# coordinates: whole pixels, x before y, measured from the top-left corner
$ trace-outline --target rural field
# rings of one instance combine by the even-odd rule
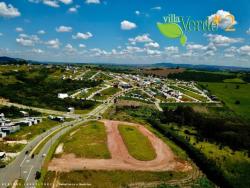
[[[62,138],[55,152],[54,157],[48,165],[48,171],[44,178],[44,183],[51,183],[60,188],[60,183],[76,183],[79,177],[81,181],[77,183],[89,182],[93,187],[100,186],[100,180],[105,181],[102,187],[115,187],[136,182],[138,183],[146,181],[159,183],[168,181],[173,177],[177,179],[187,176],[188,171],[194,171],[192,164],[182,159],[177,160],[172,150],[157,136],[156,136],[145,127],[141,125],[125,122],[104,120],[100,122],[90,122],[74,129]],[[58,154],[58,147],[61,150]],[[94,181],[98,178],[98,182]]]

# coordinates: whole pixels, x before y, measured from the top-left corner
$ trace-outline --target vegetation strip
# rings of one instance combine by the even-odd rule
[[[130,155],[134,157],[135,159],[144,161],[148,161],[153,160],[156,156],[155,150],[154,149],[151,143],[148,138],[141,133],[136,127],[128,125],[119,125],[118,128],[121,135]]]
[[[63,129],[67,127],[59,127],[61,128],[57,129],[47,136],[37,144],[35,148],[33,148],[32,153],[31,151],[30,155],[35,154],[35,155],[38,154],[45,144],[55,135]]]
[[[64,152],[67,153],[74,153],[77,157],[88,158],[107,159],[111,157],[107,146],[107,138],[106,129],[103,123],[101,122],[92,121],[87,124],[87,126],[81,127],[75,132],[68,133],[65,137],[64,142],[63,140],[64,148]]]

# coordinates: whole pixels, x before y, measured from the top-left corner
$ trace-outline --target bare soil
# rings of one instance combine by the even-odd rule
[[[99,170],[120,170],[155,171],[187,171],[192,169],[191,165],[186,162],[187,161],[182,161],[175,157],[171,149],[159,138],[142,125],[132,123],[117,121],[103,120],[107,131],[108,145],[109,150],[111,154],[111,159],[92,159],[78,158],[73,154],[65,154],[60,157],[62,158],[53,158],[48,167],[49,171],[67,172],[75,170],[82,170],[86,169]],[[150,161],[140,161],[135,159],[129,154],[127,149],[119,132],[118,127],[119,124],[124,124],[128,125],[135,126],[149,139],[156,152],[156,158]]]

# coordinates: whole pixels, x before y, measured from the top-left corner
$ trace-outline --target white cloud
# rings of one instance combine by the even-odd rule
[[[152,48],[158,48],[161,46],[156,42],[151,42],[146,44],[145,43],[145,47]]]
[[[29,35],[31,36],[24,34],[20,34],[18,38],[17,37],[16,42],[23,46],[34,46],[35,44],[40,42],[40,38],[36,35]]]
[[[171,54],[178,53],[179,52],[179,48],[174,46],[169,46],[164,48],[166,53]]]
[[[18,38],[17,37],[16,42],[23,46],[34,46],[34,44],[32,40],[23,38]]]
[[[100,0],[86,0],[85,3],[88,4],[100,4],[101,3]]]
[[[21,14],[18,10],[18,9],[14,7],[10,4],[7,5],[5,2],[0,2],[0,17],[3,17],[12,18],[20,16]]]
[[[59,39],[52,39],[54,40],[50,40],[45,43],[47,45],[49,46],[47,47],[54,48],[59,48],[60,44],[60,43]]]
[[[72,0],[58,0],[61,2],[65,4],[70,4],[74,1]]]
[[[44,51],[40,49],[32,49],[31,52],[39,54],[44,53]]]
[[[23,28],[19,27],[18,26],[15,30],[17,31],[15,32],[23,32],[25,30]]]
[[[64,49],[65,49],[66,52],[71,53],[78,51],[70,44],[67,44]]]
[[[75,6],[68,9],[69,14],[70,13],[77,13],[79,8],[81,7],[78,5]]]
[[[92,33],[89,32],[85,33],[81,33],[79,31],[76,35],[72,35],[72,38],[75,39],[84,39],[85,40],[90,38],[93,37]]]
[[[66,26],[61,26],[58,28],[56,28],[56,31],[59,32],[71,32],[72,31],[72,27]]]
[[[147,54],[153,56],[157,56],[161,54],[161,51],[157,50],[152,50],[148,49],[146,52]]]
[[[216,46],[229,46],[231,44],[244,42],[242,41],[245,41],[241,38],[232,38],[221,35],[213,34],[205,34],[204,36],[208,38],[208,40]]]
[[[189,44],[186,46],[187,50],[192,50],[190,51],[195,50],[207,50],[207,46],[202,45],[198,44]]]
[[[81,48],[85,48],[87,46],[83,44],[79,44],[80,49]]]
[[[136,15],[140,15],[140,11],[136,10],[135,13]]]
[[[149,34],[142,34],[144,35],[139,35],[134,38],[129,38],[129,41],[132,43],[140,42],[141,43],[152,42],[153,41],[149,36]]]
[[[250,35],[250,27],[246,32],[246,33]]]
[[[157,7],[153,7],[150,9],[155,10],[161,10],[163,8],[159,6],[155,6]]]
[[[247,55],[250,56],[250,45],[245,45],[241,47],[237,50],[239,54],[243,55]]]
[[[43,2],[44,4],[49,6],[52,7],[56,8],[60,7],[57,1],[53,0],[43,0]]]
[[[213,22],[215,17],[219,18],[220,21],[219,22],[218,27],[222,29],[224,29],[230,26],[230,25],[234,25],[238,23],[234,20],[233,24],[232,22],[232,18],[229,16],[232,15],[230,12],[222,10],[218,10],[215,14],[212,14],[212,15],[208,17],[208,19],[210,23]]]
[[[120,23],[121,25],[121,29],[124,30],[128,30],[135,29],[137,27],[135,23],[125,20]]]
[[[45,34],[46,32],[43,30],[39,30],[37,33],[41,35]]]
[[[132,46],[128,46],[125,48],[129,51],[128,52],[132,53],[137,52],[142,52],[145,50],[143,48]]]

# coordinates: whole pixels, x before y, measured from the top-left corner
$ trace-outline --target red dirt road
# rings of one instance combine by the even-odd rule
[[[66,154],[59,158],[53,158],[48,167],[49,171],[57,171],[66,172],[76,170],[92,169],[97,170],[128,170],[151,171],[166,171],[170,170],[181,171],[187,171],[193,169],[187,162],[178,160],[174,155],[170,148],[160,139],[143,126],[141,125],[125,122],[107,120],[103,120],[107,131],[107,137],[108,147],[111,154],[111,159],[94,159],[76,158],[74,154]],[[124,124],[128,125],[135,126],[149,139],[156,152],[156,159],[149,161],[141,161],[137,160],[130,156],[121,136],[119,133],[118,126],[120,124]]]

